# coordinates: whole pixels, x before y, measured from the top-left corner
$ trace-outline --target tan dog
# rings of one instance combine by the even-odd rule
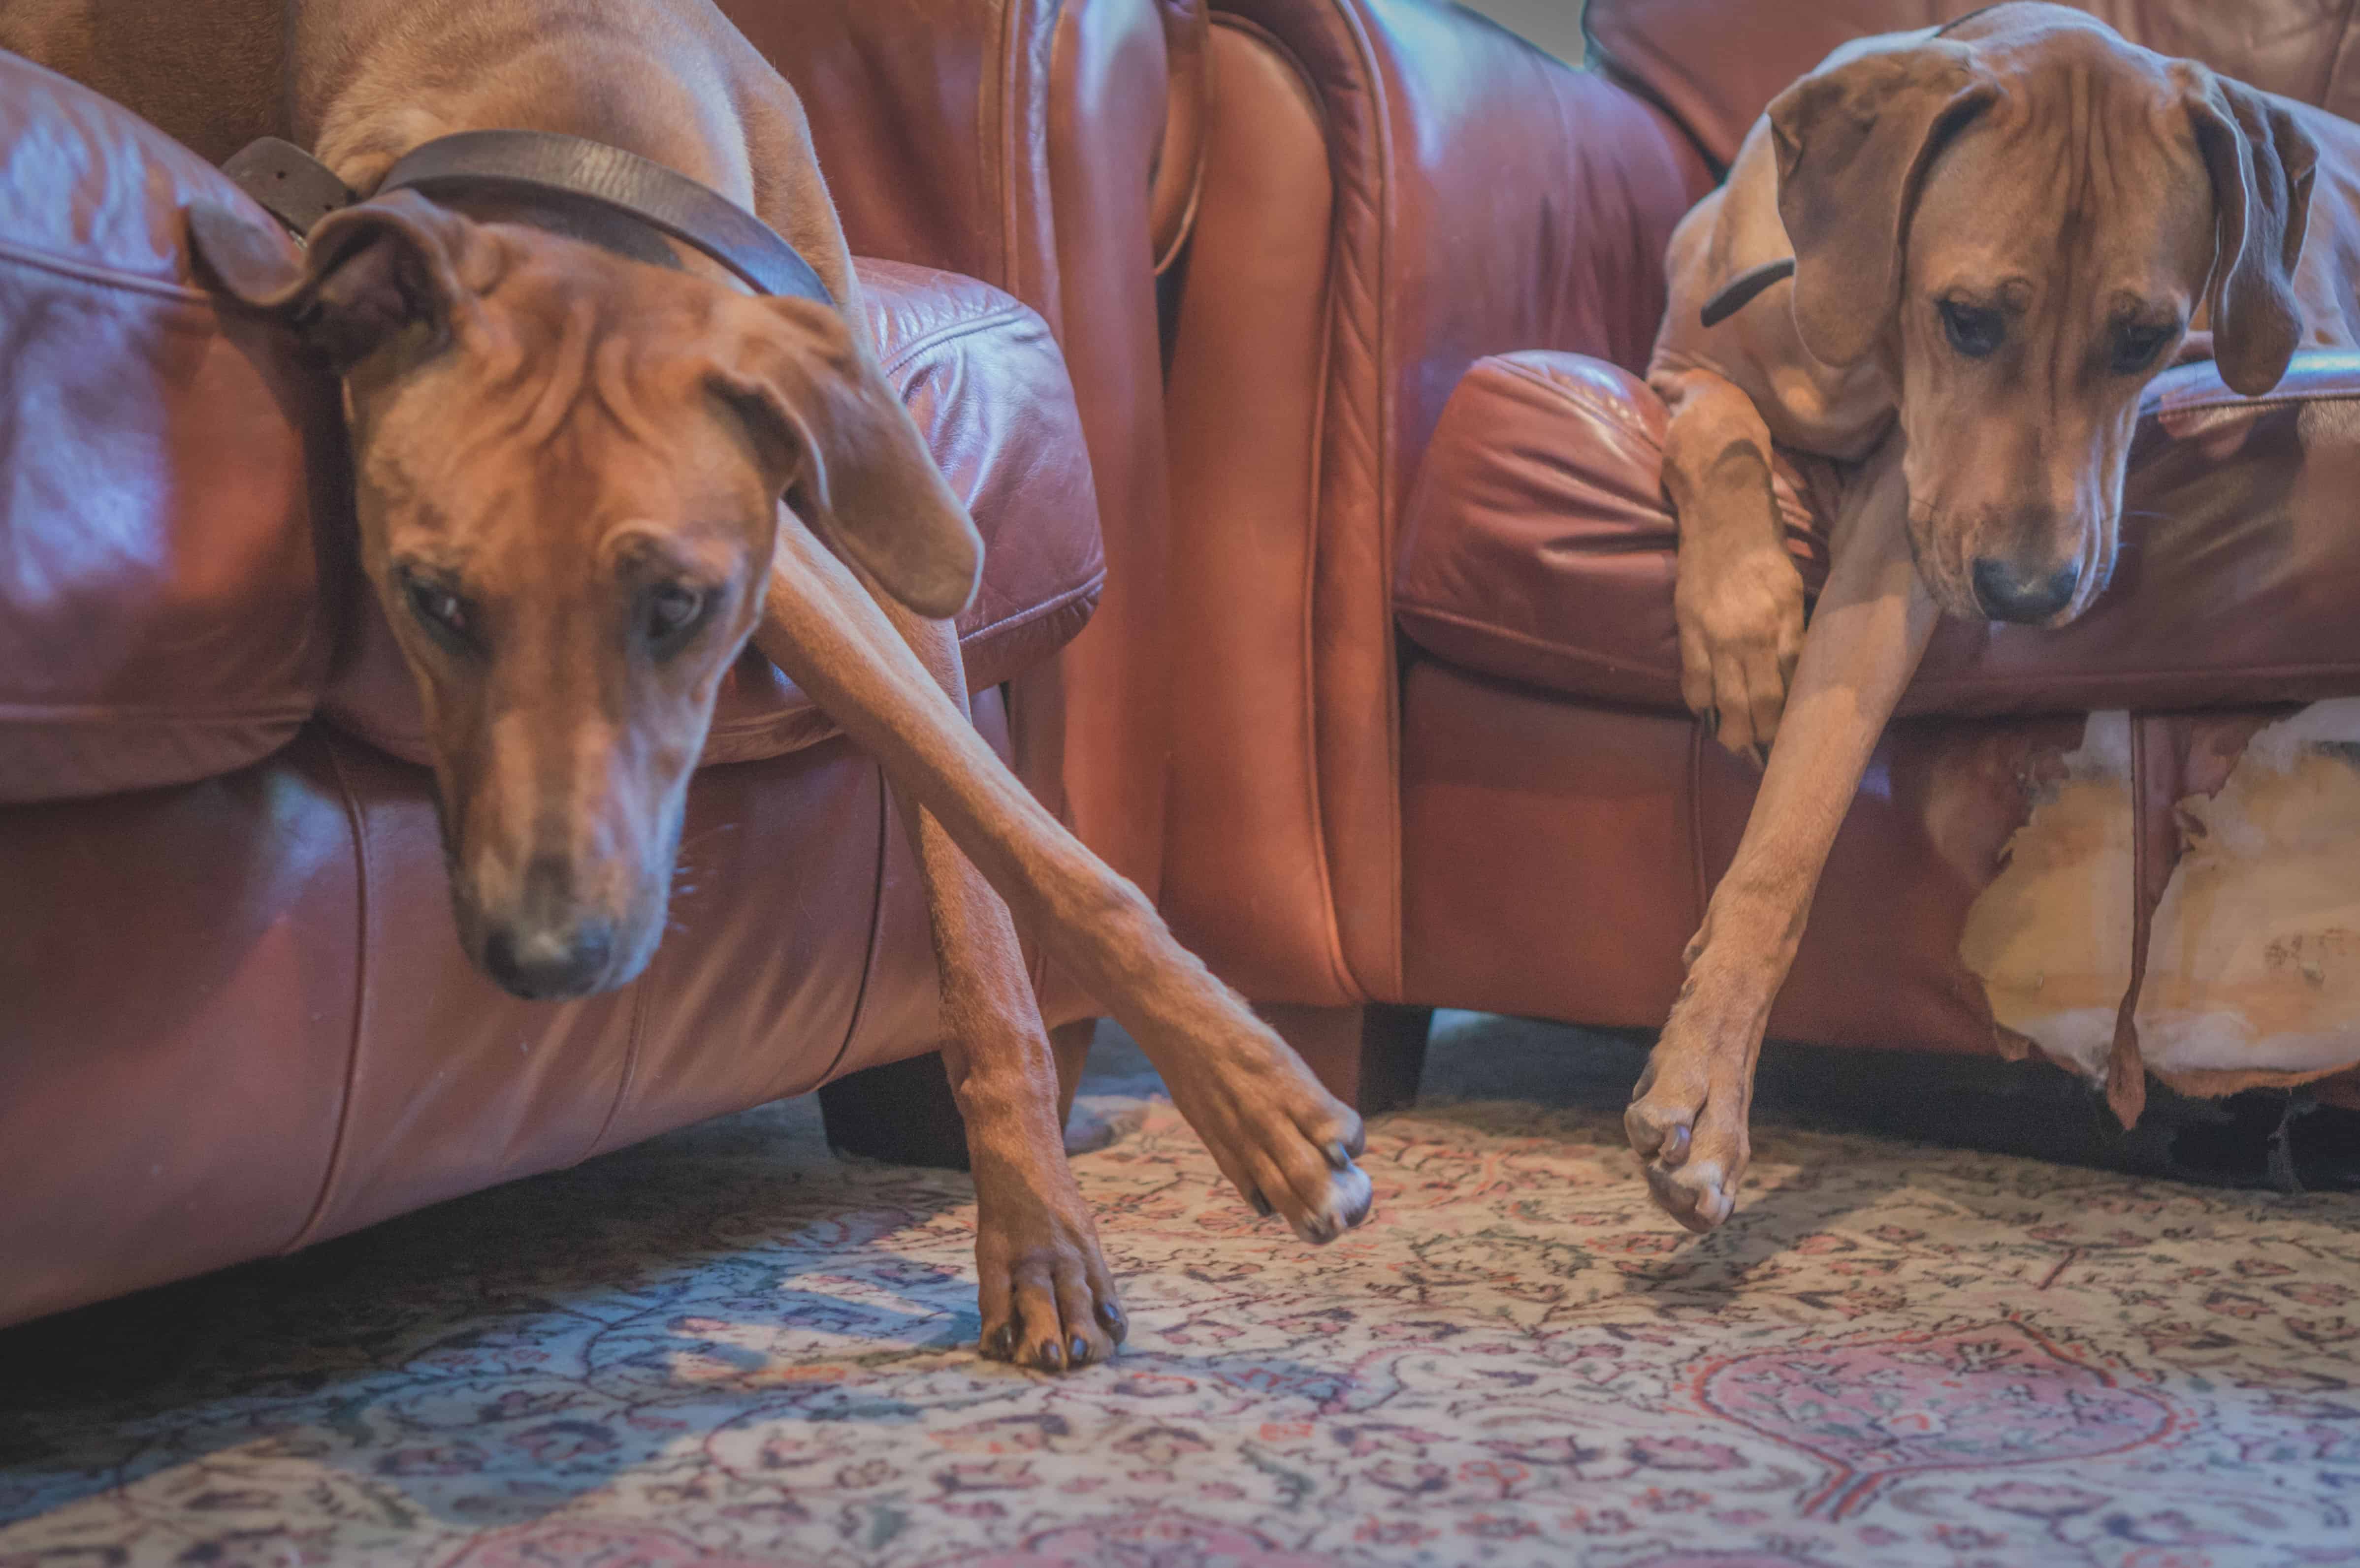
[[[1939,614],[2049,626],[2070,623],[2105,589],[2114,563],[2124,471],[2142,388],[2192,333],[2208,333],[2223,378],[2246,395],[2268,391],[2300,343],[2352,344],[2360,309],[2346,267],[2360,204],[2360,127],[2131,45],[2081,11],[2026,2],[1995,5],[1942,29],[1869,38],[1844,48],[1777,99],[1746,138],[1726,183],[1684,219],[1667,251],[1671,302],[1649,377],[1673,408],[1664,479],[1678,516],[1677,613],[1686,701],[1730,749],[1768,757],[1762,787],[1736,855],[1688,951],[1688,976],[1626,1115],[1627,1131],[1659,1204],[1696,1231],[1726,1218],[1748,1157],[1747,1117],[1755,1054],[1838,828]],[[1802,591],[1770,498],[1773,443],[1853,463],[1830,537],[1831,570],[1806,636]],[[1708,329],[1704,308],[1735,284],[1741,295],[1790,256],[1794,274]]]
[[[1265,1026],[1174,941],[1142,895],[1090,855],[1011,776],[970,725],[952,616],[974,590],[981,544],[880,368],[847,250],[795,93],[706,0],[275,0],[126,6],[85,0],[4,0],[0,44],[73,71],[218,158],[264,134],[295,140],[362,192],[421,142],[479,127],[565,132],[625,148],[698,180],[759,215],[809,258],[840,308],[752,296],[685,245],[645,259],[647,230],[552,232],[552,215],[506,198],[444,207],[405,191],[337,212],[316,226],[300,273],[269,243],[208,248],[232,290],[300,324],[344,372],[365,566],[425,700],[462,942],[495,979],[525,996],[578,996],[635,978],[660,940],[685,795],[724,673],[749,637],[884,767],[907,811],[923,868],[943,990],[946,1062],[967,1120],[977,1190],[984,1353],[1056,1370],[1106,1358],[1125,1331],[1115,1289],[1063,1154],[1054,1066],[1011,922],[1011,908],[1139,1040],[1229,1178],[1252,1204],[1325,1241],[1366,1215],[1360,1126]]]

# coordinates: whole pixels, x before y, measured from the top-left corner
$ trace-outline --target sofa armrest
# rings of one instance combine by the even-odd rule
[[[1457,6],[1427,0],[1215,0],[1213,111],[1196,233],[1177,281],[1180,302],[1166,393],[1175,492],[1174,640],[1190,651],[1190,676],[1176,694],[1166,903],[1184,937],[1256,1000],[1333,1005],[1393,996],[1399,983],[1394,653],[1390,595],[1395,525],[1426,443],[1462,372],[1480,355],[1537,345],[1589,354],[1634,367],[1647,355],[1663,308],[1662,253],[1673,225],[1710,183],[1700,158],[1653,107]]]
[[[287,744],[314,710],[327,654],[314,530],[344,526],[335,387],[288,337],[249,316],[218,308],[192,273],[181,212],[196,199],[251,206],[218,171],[118,104],[13,54],[0,53],[0,804],[92,797],[203,779],[240,768]]]
[[[2305,350],[2271,394],[2245,398],[2226,388],[2209,361],[2178,365],[2156,378],[2144,397],[2125,477],[2121,550],[2111,585],[2075,624],[2055,630],[1944,619],[1899,709],[1903,716],[1987,717],[2219,709],[2360,696],[2360,536],[2348,526],[2349,497],[2360,482],[2360,354]],[[1468,670],[1587,701],[1683,713],[1672,595],[1677,538],[1659,475],[1667,412],[1652,390],[1624,371],[1579,356],[1533,352],[1483,360],[1463,380],[1430,450],[1406,527],[1394,603],[1404,634],[1426,652]],[[1773,477],[1790,550],[1809,588],[1825,578],[1825,527],[1842,481],[1832,463],[1780,451]]]

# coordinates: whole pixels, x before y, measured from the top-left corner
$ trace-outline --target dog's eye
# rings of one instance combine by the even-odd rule
[[[1985,358],[1997,350],[2005,337],[2005,321],[1999,311],[1965,304],[1955,300],[1943,300],[1938,305],[1947,338],[1957,353],[1971,358]]]
[[[651,588],[644,598],[644,614],[647,639],[661,654],[675,650],[703,618],[708,601],[705,594],[674,583]]]
[[[411,611],[427,628],[448,641],[464,642],[472,635],[472,620],[465,601],[449,589],[428,579],[411,579],[405,584],[405,594]]]
[[[2173,325],[2125,324],[2116,329],[2112,367],[2115,374],[2127,375],[2144,371],[2178,332]]]

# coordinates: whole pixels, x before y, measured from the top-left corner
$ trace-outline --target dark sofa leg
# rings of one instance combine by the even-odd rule
[[[964,1123],[939,1052],[854,1073],[818,1090],[826,1140],[836,1151],[908,1165],[962,1171],[970,1169]],[[1097,1021],[1087,1018],[1049,1030],[1058,1069],[1060,1121],[1067,1129],[1067,1148],[1072,1153],[1103,1146],[1110,1133],[1101,1122],[1076,1128],[1072,1107]]]
[[[901,1164],[960,1171],[970,1169],[964,1126],[939,1052],[930,1053],[858,1072],[821,1086],[818,1092],[826,1139],[833,1150]]]
[[[1433,1009],[1371,1003],[1362,1007],[1328,1007],[1295,1005],[1265,1005],[1256,1009],[1302,1057],[1331,1092],[1367,1116],[1404,1107],[1416,1101]]]

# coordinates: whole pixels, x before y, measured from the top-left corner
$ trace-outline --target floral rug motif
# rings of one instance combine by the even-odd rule
[[[1899,1143],[1762,1127],[1748,1193],[1723,1232],[1690,1240],[1651,1210],[1608,1105],[1437,1102],[1375,1124],[1369,1143],[1378,1218],[1330,1248],[1311,1251],[1240,1206],[1167,1103],[1112,1096],[1098,1105],[1135,1126],[1078,1163],[1135,1326],[1116,1365],[1060,1380],[977,1361],[966,1179],[831,1159],[808,1103],[762,1108],[269,1264],[0,1336],[0,1566],[398,1564],[407,1568],[1277,1568],[1491,1563],[1617,1568],[2288,1568],[2360,1562],[2360,1198],[2212,1191]],[[88,1368],[146,1358],[157,1370],[110,1380]]]

